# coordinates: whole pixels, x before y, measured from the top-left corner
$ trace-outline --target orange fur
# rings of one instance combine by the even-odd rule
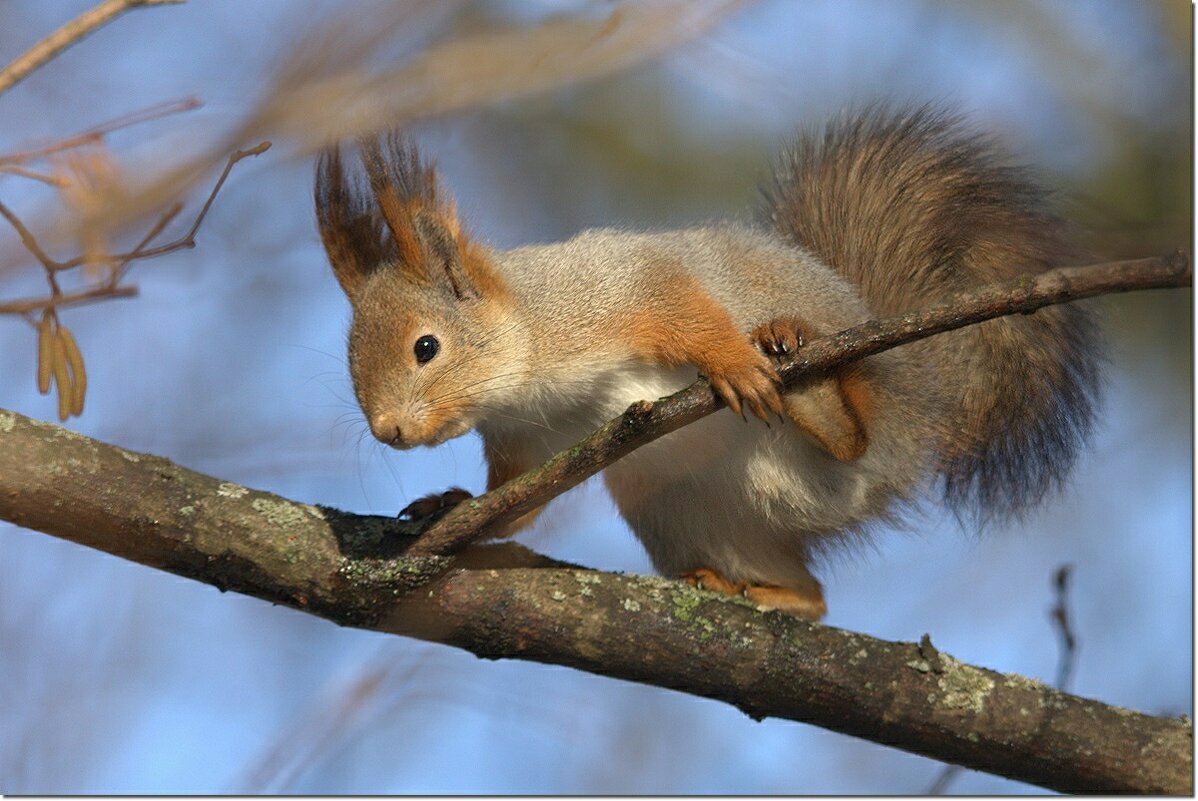
[[[714,389],[735,412],[741,412],[741,399],[762,419],[766,419],[766,408],[778,414],[782,408],[777,389],[777,371],[739,329],[726,309],[711,296],[698,280],[685,273],[680,266],[666,264],[655,271],[656,285],[643,304],[611,317],[607,334],[626,342],[634,357],[666,365],[693,364],[709,378]]]
[[[381,156],[373,148],[364,151],[362,160],[378,207],[397,247],[399,263],[410,268],[421,264],[423,255],[419,240],[412,222],[418,202],[401,200],[397,187],[388,176]],[[429,174],[429,192],[433,191],[433,177]]]
[[[380,209],[395,240],[398,251],[398,262],[410,268],[422,265],[424,254],[412,221],[420,204],[400,202],[393,187],[387,187],[377,194]]]
[[[456,218],[452,218],[452,222],[447,218],[446,225],[453,234],[461,255],[463,266],[482,296],[490,302],[506,305],[510,298],[510,293],[506,284],[484,247],[475,242],[462,229],[460,223]],[[452,205],[448,211],[453,211]]]
[[[827,608],[820,584],[812,577],[799,588],[791,588],[769,585],[751,585],[745,582],[732,582],[717,571],[707,568],[697,568],[682,574],[681,578],[691,584],[705,590],[727,595],[745,597],[763,611],[780,610],[805,619],[817,621],[826,616]]]
[[[835,379],[823,379],[807,386],[804,392],[788,395],[784,402],[787,417],[801,430],[813,439],[827,452],[839,461],[850,462],[858,458],[865,452],[868,442],[865,432],[855,417],[848,410]]]
[[[826,615],[827,607],[820,587],[817,583],[814,588],[794,589],[776,586],[747,586],[743,592],[744,596],[751,601],[762,611],[779,610],[807,620],[818,621]]]
[[[841,370],[839,374],[840,390],[846,406],[846,410],[855,418],[862,432],[867,432],[875,415],[873,389],[866,375],[866,370],[859,364],[853,364]]]
[[[754,361],[752,347],[738,330],[731,316],[701,285],[696,279],[675,268],[658,272],[662,279],[645,306],[622,313],[612,333],[622,333],[637,356],[670,365],[688,363],[716,372],[725,372],[737,364]]]
[[[828,376],[812,378],[786,396],[784,404],[787,415],[795,425],[811,437],[834,458],[847,463],[859,458],[868,446],[868,423],[872,416],[872,391],[859,365],[851,365]],[[790,352],[818,333],[807,321],[794,316],[771,321],[756,328],[752,336],[767,352],[779,355]]]

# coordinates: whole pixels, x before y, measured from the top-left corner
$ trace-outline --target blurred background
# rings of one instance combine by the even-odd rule
[[[445,647],[348,629],[0,523],[0,791],[7,793],[924,793],[943,769],[939,763],[797,723],[753,720],[722,704],[554,667],[479,659]],[[817,124],[846,106],[879,98],[953,103],[1041,173],[1097,261],[1191,249],[1191,4],[1178,0],[997,1],[765,0],[718,7],[685,37],[659,22],[639,32],[646,57],[581,82],[542,72],[546,90],[461,99],[446,114],[422,115],[462,87],[434,87],[411,130],[437,160],[475,234],[498,247],[564,238],[587,226],[667,227],[726,217],[748,219],[770,157],[798,124]],[[480,442],[472,435],[431,450],[388,452],[370,438],[354,403],[343,354],[348,311],[313,230],[310,141],[301,114],[286,124],[261,112],[281,84],[349,68],[376,75],[457,37],[568,20],[604,22],[615,6],[601,2],[353,3],[317,2],[194,2],[129,12],[0,96],[0,154],[51,141],[154,102],[198,95],[203,108],[112,133],[104,153],[130,181],[151,179],[190,159],[207,166],[221,150],[274,136],[276,148],[237,167],[200,232],[196,248],[134,265],[139,297],[63,309],[90,367],[88,409],[69,425],[90,436],[296,499],[362,512],[393,513],[414,497],[452,485],[483,490]],[[1071,563],[1070,615],[1079,643],[1073,692],[1150,713],[1176,715],[1192,711],[1192,302],[1189,290],[1100,298],[1113,350],[1100,429],[1065,491],[1028,519],[976,536],[934,516],[916,533],[895,533],[822,566],[832,624],[886,638],[916,640],[924,633],[959,659],[1052,682],[1060,653],[1050,616],[1053,571]],[[521,540],[535,549],[599,568],[649,572],[649,562],[594,480],[555,502]],[[35,332],[18,316],[0,317],[0,407],[54,420],[55,401],[35,393]],[[5,0],[0,6],[0,65],[91,5],[83,0]],[[62,257],[72,254],[71,223],[55,188],[0,174],[0,197]],[[0,227],[0,302],[45,292],[45,277],[9,228]],[[1034,788],[966,771],[949,788],[957,793],[1014,793]],[[181,230],[215,175],[210,168],[188,194]],[[369,28],[371,49],[337,46],[363,34],[348,25]],[[379,109],[413,87],[383,86]]]

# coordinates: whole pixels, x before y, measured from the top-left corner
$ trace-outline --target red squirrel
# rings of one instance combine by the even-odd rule
[[[669,395],[703,375],[730,407],[641,448],[606,469],[604,478],[616,505],[659,571],[712,590],[745,596],[760,606],[818,620],[826,611],[821,585],[808,569],[814,555],[936,491],[953,508],[985,517],[1018,514],[1061,482],[1092,426],[1102,345],[1091,314],[1073,304],[997,319],[877,354],[781,394],[773,361],[808,340],[874,318],[920,309],[975,286],[1042,271],[1071,257],[1064,224],[1045,210],[1044,192],[953,115],[930,107],[899,111],[877,106],[801,135],[776,163],[757,227],[729,224],[647,233],[610,229],[584,231],[566,242],[495,251],[469,236],[431,167],[401,135],[358,142],[363,179],[337,146],[325,150],[317,166],[315,198],[319,229],[336,277],[353,305],[348,358],[357,398],[376,438],[398,449],[437,444],[475,429],[482,437],[491,490],[575,443],[636,401]],[[745,425],[745,409],[778,425]],[[431,497],[434,506],[458,501],[464,491]],[[532,521],[534,511],[501,533],[509,534]]]

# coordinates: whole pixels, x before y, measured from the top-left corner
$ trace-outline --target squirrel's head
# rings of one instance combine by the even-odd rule
[[[317,166],[315,197],[319,229],[335,275],[351,302],[354,314],[349,336],[349,363],[357,398],[376,439],[397,448],[436,444],[468,432],[486,411],[503,402],[505,393],[515,387],[528,353],[506,288],[486,252],[463,233],[451,201],[439,196],[434,169],[423,163],[412,145],[394,134],[383,143],[376,139],[358,143],[366,183],[346,168],[337,146],[324,151]]]

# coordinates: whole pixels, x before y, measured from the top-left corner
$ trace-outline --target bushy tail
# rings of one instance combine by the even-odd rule
[[[1042,271],[1069,259],[1063,223],[1045,211],[1045,193],[1019,169],[1003,165],[987,139],[969,132],[958,117],[929,107],[898,113],[877,106],[830,124],[823,132],[806,132],[783,154],[772,185],[764,190],[767,222],[782,236],[810,251],[858,286],[874,315],[886,316],[923,308],[968,288]],[[1000,318],[905,346],[919,350],[961,402],[953,404],[940,454],[946,499],[956,508],[979,510],[983,515],[1018,513],[1060,483],[1092,427],[1103,348],[1093,319],[1074,304],[1049,307],[1032,314]]]

